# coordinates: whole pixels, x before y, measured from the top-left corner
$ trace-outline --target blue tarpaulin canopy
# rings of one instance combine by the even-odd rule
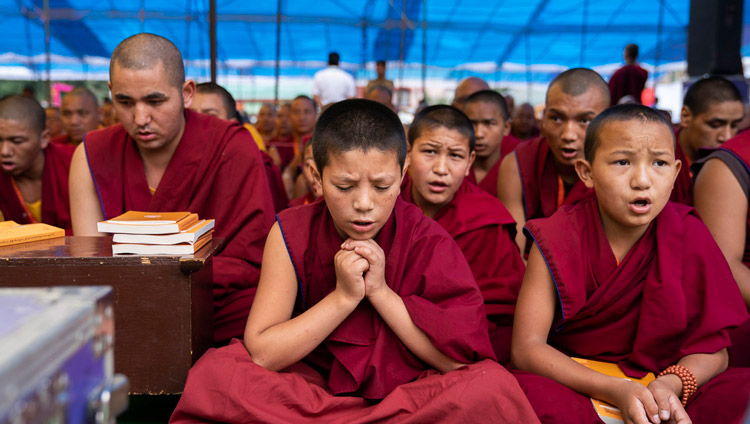
[[[374,76],[374,60],[389,60],[389,79],[456,79],[475,74],[494,82],[545,83],[562,70],[574,66],[594,67],[607,77],[622,61],[622,48],[631,41],[640,45],[640,61],[653,72],[685,68],[689,11],[689,0],[530,0],[520,1],[498,0],[290,0],[270,1],[216,0],[218,76],[275,77],[277,70],[281,77],[308,77],[326,64],[328,51],[339,51],[344,67],[362,81]],[[178,46],[187,62],[189,76],[204,80],[210,77],[209,0],[166,1],[162,0],[49,0],[45,9],[45,0],[0,0],[0,27],[4,29],[0,42],[0,78],[46,79],[48,48],[52,79],[106,79],[109,57],[117,44],[129,35],[144,31],[164,35]],[[743,56],[750,55],[750,39],[743,37]],[[49,44],[45,43],[45,17],[49,17]],[[745,26],[750,21],[748,7],[743,8]]]

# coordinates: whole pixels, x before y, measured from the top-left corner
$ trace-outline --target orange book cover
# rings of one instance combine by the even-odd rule
[[[626,376],[618,365],[614,363],[571,357],[573,360],[591,369],[606,375],[621,378],[640,383],[645,386],[655,379],[655,375],[649,372],[644,378],[634,378]],[[615,406],[603,401],[597,399],[591,398],[594,408],[602,421],[608,424],[617,424],[624,423],[620,410]]]
[[[42,223],[19,225],[12,221],[4,221],[0,227],[0,246],[5,246],[42,240],[64,237],[66,232],[63,229]]]
[[[198,222],[199,218],[197,214],[188,212],[151,212],[129,211],[113,219],[97,222],[97,228],[99,232],[122,234],[174,234],[186,229]]]

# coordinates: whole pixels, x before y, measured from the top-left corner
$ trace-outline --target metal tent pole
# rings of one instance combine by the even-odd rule
[[[45,45],[46,67],[46,77],[45,92],[48,105],[51,106],[51,66],[50,37],[50,15],[49,0],[44,0],[43,3],[44,23],[45,35]]]
[[[280,49],[281,27],[281,20],[282,0],[278,0],[277,4],[276,31],[276,47],[275,70],[275,78],[274,99],[277,106],[279,102],[279,85],[280,63]]]
[[[211,82],[216,83],[217,65],[217,28],[216,5],[216,0],[209,0],[209,20],[210,54],[210,62]]]
[[[400,51],[399,59],[400,63],[400,76],[399,74],[400,86],[403,87],[404,85],[404,70],[405,48],[405,43],[406,21],[406,8],[407,2],[403,0],[403,4],[401,18],[401,28]]]
[[[658,79],[658,70],[661,53],[661,43],[663,27],[664,4],[663,0],[659,0],[659,17],[657,29],[657,39],[655,53],[654,65],[653,82],[654,97],[656,100],[656,91]],[[655,101],[654,106],[657,106]],[[640,102],[640,99],[637,100]]]
[[[427,0],[423,0],[422,15],[422,32],[423,36],[422,51],[422,97],[426,100],[426,75],[427,67],[426,69],[427,55]]]

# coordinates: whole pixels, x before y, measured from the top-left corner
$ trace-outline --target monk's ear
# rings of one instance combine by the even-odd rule
[[[469,163],[465,173],[464,177],[468,177],[472,168],[474,162],[476,157],[476,152],[472,150],[469,156]]]
[[[681,160],[677,159],[675,161],[675,169],[673,181],[673,187],[676,180],[676,179],[680,172],[681,168],[683,164],[682,164]]]
[[[46,148],[49,144],[51,139],[50,132],[48,129],[45,129],[41,132],[40,137],[40,146],[42,150]]]
[[[404,179],[407,173],[410,163],[410,158],[408,154],[405,159],[402,171],[402,173],[399,186],[400,186]]]
[[[512,125],[512,120],[510,117],[504,121],[503,132],[503,136],[507,136],[510,133]]]
[[[688,127],[693,117],[692,111],[691,111],[689,107],[685,106],[683,106],[681,110],[680,117],[681,117],[680,121],[680,125],[683,129],[684,128]]]
[[[316,197],[320,197],[323,195],[322,188],[322,177],[320,172],[318,171],[317,166],[314,161],[310,161],[308,166],[310,166],[311,174],[313,178],[313,187],[310,189],[315,192]]]
[[[182,91],[184,106],[185,109],[189,109],[192,105],[192,104],[196,90],[196,85],[194,81],[189,79],[183,83],[182,87]]]
[[[575,169],[580,179],[589,189],[594,187],[592,176],[592,169],[591,165],[587,160],[583,159],[578,159],[575,164]]]

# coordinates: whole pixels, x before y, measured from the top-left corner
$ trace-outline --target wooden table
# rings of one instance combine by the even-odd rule
[[[115,371],[129,377],[131,394],[161,394],[180,393],[183,389],[188,371],[192,365],[212,343],[213,324],[212,319],[212,255],[221,244],[219,240],[215,240],[194,255],[179,257],[157,256],[112,256],[111,237],[84,237],[74,236],[0,248],[0,287],[17,287],[79,285],[107,285],[113,287],[115,310]]]

